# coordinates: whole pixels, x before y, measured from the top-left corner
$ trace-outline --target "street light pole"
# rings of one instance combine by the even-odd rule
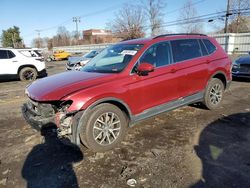
[[[38,36],[38,48],[41,48],[41,43],[40,34],[41,30],[34,30],[37,32]]]

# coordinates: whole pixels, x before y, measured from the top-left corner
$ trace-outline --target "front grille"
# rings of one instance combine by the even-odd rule
[[[34,101],[31,99],[29,99],[27,103],[28,108],[34,113],[34,115],[45,117],[50,117],[54,115],[55,115],[55,111],[52,105],[50,104],[45,103],[41,103]]]
[[[242,64],[238,65],[237,66],[235,65],[233,66],[232,71],[233,72],[239,72],[246,73],[250,73],[250,65],[246,64]]]
[[[250,72],[250,64],[241,64],[240,67],[240,71],[249,72]]]

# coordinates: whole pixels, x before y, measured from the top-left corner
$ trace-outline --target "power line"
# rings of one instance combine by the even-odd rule
[[[162,27],[167,27],[179,25],[191,24],[192,23],[205,22],[209,21],[211,19],[217,19],[225,17],[225,15],[226,11],[222,11],[220,12],[212,13],[199,16],[189,18],[185,19],[177,20],[163,23],[159,28]],[[250,8],[246,8],[248,9],[240,9],[242,15],[248,15],[250,12]],[[234,14],[238,14],[237,10],[233,9],[235,10],[230,10],[232,15]],[[150,25],[148,26],[143,26],[143,28],[149,28],[150,26]],[[242,11],[243,10],[245,11]]]
[[[108,12],[115,9],[120,7],[120,3],[119,5],[111,6],[107,8],[102,9],[97,11],[85,14],[78,16],[80,18],[94,16],[98,14],[101,14],[105,12]],[[53,26],[45,28],[40,29],[39,28],[40,32],[42,32],[54,29],[71,22],[71,19],[68,19],[59,24],[57,24]],[[184,8],[178,8],[180,9],[176,9],[166,13],[166,14],[170,14],[180,10]],[[207,0],[200,0],[191,4],[194,5],[195,5],[203,2]],[[29,36],[28,34],[27,36]]]
[[[175,9],[171,11],[169,11],[165,14],[168,15],[166,14],[171,14],[175,12],[179,11],[186,8],[183,7],[181,8]],[[200,0],[195,2],[189,5],[191,5],[191,6],[199,4],[207,0]]]
[[[102,14],[102,13],[110,11],[115,9],[116,8],[121,7],[117,5],[115,6],[111,6],[107,8],[102,9],[97,11],[86,14],[84,14],[76,17],[80,18],[94,16],[98,14]],[[47,28],[41,29],[39,30],[41,31],[45,31],[54,29],[62,25],[65,25],[66,23],[70,23],[72,19],[71,18],[66,20],[60,24],[55,25]]]

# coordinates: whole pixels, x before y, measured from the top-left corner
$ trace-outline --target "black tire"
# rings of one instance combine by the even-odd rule
[[[27,67],[25,67],[21,69],[19,73],[19,77],[21,81],[34,81],[37,77],[37,72],[35,68]]]
[[[223,83],[220,79],[216,78],[212,78],[209,82],[205,91],[205,94],[203,103],[208,109],[212,110],[217,108],[221,106],[222,100],[224,95],[225,87]]]
[[[93,109],[88,112],[84,116],[85,122],[80,121],[78,126],[81,126],[80,131],[80,137],[82,142],[86,147],[95,152],[103,152],[114,148],[121,142],[125,135],[128,127],[128,123],[127,118],[123,112],[116,106],[108,103],[104,103],[94,107]]]

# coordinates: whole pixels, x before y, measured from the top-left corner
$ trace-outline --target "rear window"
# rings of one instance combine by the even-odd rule
[[[216,49],[216,48],[212,43],[212,42],[207,39],[203,39],[203,41],[206,47],[209,54],[212,54]]]
[[[178,62],[186,60],[195,58],[203,56],[201,51],[200,46],[197,39],[181,39],[183,40],[179,40],[171,41],[172,48],[174,60],[176,62]]]
[[[29,50],[20,50],[19,52],[27,57],[38,57],[38,56],[35,51]]]

